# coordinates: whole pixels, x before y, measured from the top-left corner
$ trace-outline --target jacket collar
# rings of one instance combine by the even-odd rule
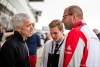
[[[80,21],[76,23],[73,27],[74,28],[78,27],[83,24],[82,21]]]
[[[16,36],[19,40],[24,42],[26,41],[23,41],[23,38],[19,32],[15,31],[14,32],[14,36]]]

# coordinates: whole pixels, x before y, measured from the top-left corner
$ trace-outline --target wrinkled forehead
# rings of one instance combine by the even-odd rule
[[[26,19],[25,21],[24,19],[24,24],[28,23],[32,24],[32,21],[30,19]]]

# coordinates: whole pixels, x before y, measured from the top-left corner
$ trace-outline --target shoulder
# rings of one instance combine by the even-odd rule
[[[16,40],[11,38],[9,39],[3,44],[2,49],[5,50],[15,50],[13,51],[17,50],[18,46],[18,42],[16,42]]]
[[[4,44],[5,45],[9,47],[9,46],[12,47],[18,47],[21,41],[15,36],[13,36],[9,38]]]
[[[53,41],[53,39],[51,39],[46,42],[47,43],[52,43]]]
[[[83,25],[83,26],[75,28],[74,28],[67,34],[70,35],[68,34],[73,35],[77,35],[81,33],[82,33],[83,28],[87,26],[85,25]]]
[[[52,39],[48,40],[45,44],[45,45],[49,45],[52,44],[53,40],[54,39]]]
[[[67,36],[72,35],[70,36],[78,34],[80,31],[79,29],[75,28],[71,30],[68,34],[69,35]]]
[[[40,37],[39,34],[35,33],[34,34],[33,36]]]

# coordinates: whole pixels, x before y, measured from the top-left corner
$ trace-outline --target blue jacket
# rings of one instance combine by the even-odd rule
[[[36,34],[34,34],[30,37],[26,39],[28,40],[26,40],[29,50],[29,55],[38,55],[36,54],[37,52],[37,48],[40,47],[41,47],[41,40],[39,35],[35,33]]]

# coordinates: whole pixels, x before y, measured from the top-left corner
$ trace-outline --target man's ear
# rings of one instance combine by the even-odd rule
[[[21,28],[18,26],[16,26],[16,30],[19,31],[21,31]]]

